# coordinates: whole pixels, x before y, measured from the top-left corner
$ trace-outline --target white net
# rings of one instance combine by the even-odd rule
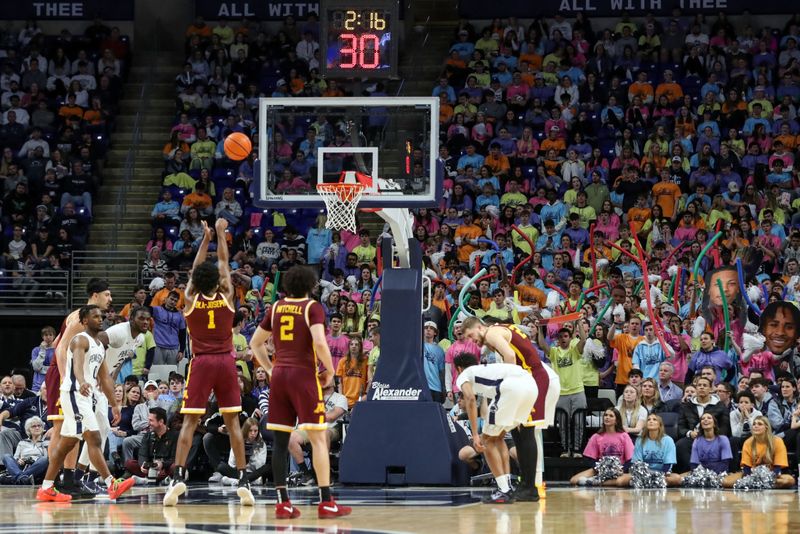
[[[356,232],[356,226],[355,213],[364,188],[362,184],[327,183],[327,184],[317,184],[317,190],[319,194],[324,200],[328,214],[326,225],[327,229],[340,230],[344,229],[354,233]]]

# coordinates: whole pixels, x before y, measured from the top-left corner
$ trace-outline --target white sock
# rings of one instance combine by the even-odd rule
[[[509,481],[509,475],[501,475],[500,477],[496,477],[496,482],[500,491],[507,494],[510,490]]]
[[[44,480],[42,484],[42,489],[46,490],[49,489],[54,486],[54,481],[52,480]]]
[[[106,486],[110,488],[112,485],[114,481],[114,477],[111,475],[109,475],[105,480],[105,482]]]

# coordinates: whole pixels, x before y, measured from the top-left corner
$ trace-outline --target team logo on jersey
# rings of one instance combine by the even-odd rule
[[[392,388],[391,385],[378,382],[373,382],[372,385],[373,393],[372,400],[393,400],[414,401],[419,400],[420,395],[422,390],[417,388]]]
[[[317,407],[315,409],[313,413],[316,414],[324,414],[325,412],[325,407],[324,403],[320,402],[321,403],[317,403]]]

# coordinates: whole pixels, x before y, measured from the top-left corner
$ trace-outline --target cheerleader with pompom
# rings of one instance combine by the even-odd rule
[[[700,419],[700,428],[702,435],[695,439],[692,446],[690,465],[693,471],[681,474],[683,487],[708,488],[719,488],[725,475],[727,474],[732,454],[730,443],[727,437],[720,434],[715,417],[710,413],[704,413]]]
[[[754,418],[751,429],[752,435],[743,445],[741,462],[742,472],[730,474],[723,481],[723,487],[727,488],[748,489],[767,489],[770,482],[776,489],[789,489],[794,487],[795,483],[794,477],[784,471],[788,469],[788,460],[786,447],[782,439],[773,435],[771,425],[768,418],[764,416]],[[765,466],[772,473],[773,477],[765,477],[759,473],[754,473],[755,468]]]
[[[675,487],[681,484],[681,477],[677,474],[672,472],[672,466],[677,462],[675,444],[672,438],[666,434],[663,421],[659,415],[652,414],[647,417],[645,431],[636,441],[633,455],[631,473],[635,470],[636,474],[627,473],[617,478],[617,486],[622,487],[632,486],[641,488],[648,487]]]
[[[583,471],[570,478],[570,484],[585,486],[616,486],[617,480],[623,473],[624,466],[628,465],[633,456],[634,446],[629,435],[623,430],[621,413],[614,408],[607,408],[603,414],[602,427],[590,439],[583,452],[584,457],[595,460],[595,467]]]

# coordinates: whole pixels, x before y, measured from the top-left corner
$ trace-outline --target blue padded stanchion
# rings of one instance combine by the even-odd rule
[[[348,484],[388,484],[392,485],[415,484],[459,485],[468,482],[467,468],[458,459],[458,451],[463,442],[441,404],[432,401],[423,370],[422,318],[421,313],[422,291],[422,273],[419,267],[404,269],[385,267],[383,274],[381,317],[381,353],[367,400],[355,404],[340,458],[340,482]],[[410,242],[411,265],[422,266],[418,244],[414,240]],[[383,251],[391,251],[391,243],[384,242]],[[391,257],[383,265],[392,266]]]

